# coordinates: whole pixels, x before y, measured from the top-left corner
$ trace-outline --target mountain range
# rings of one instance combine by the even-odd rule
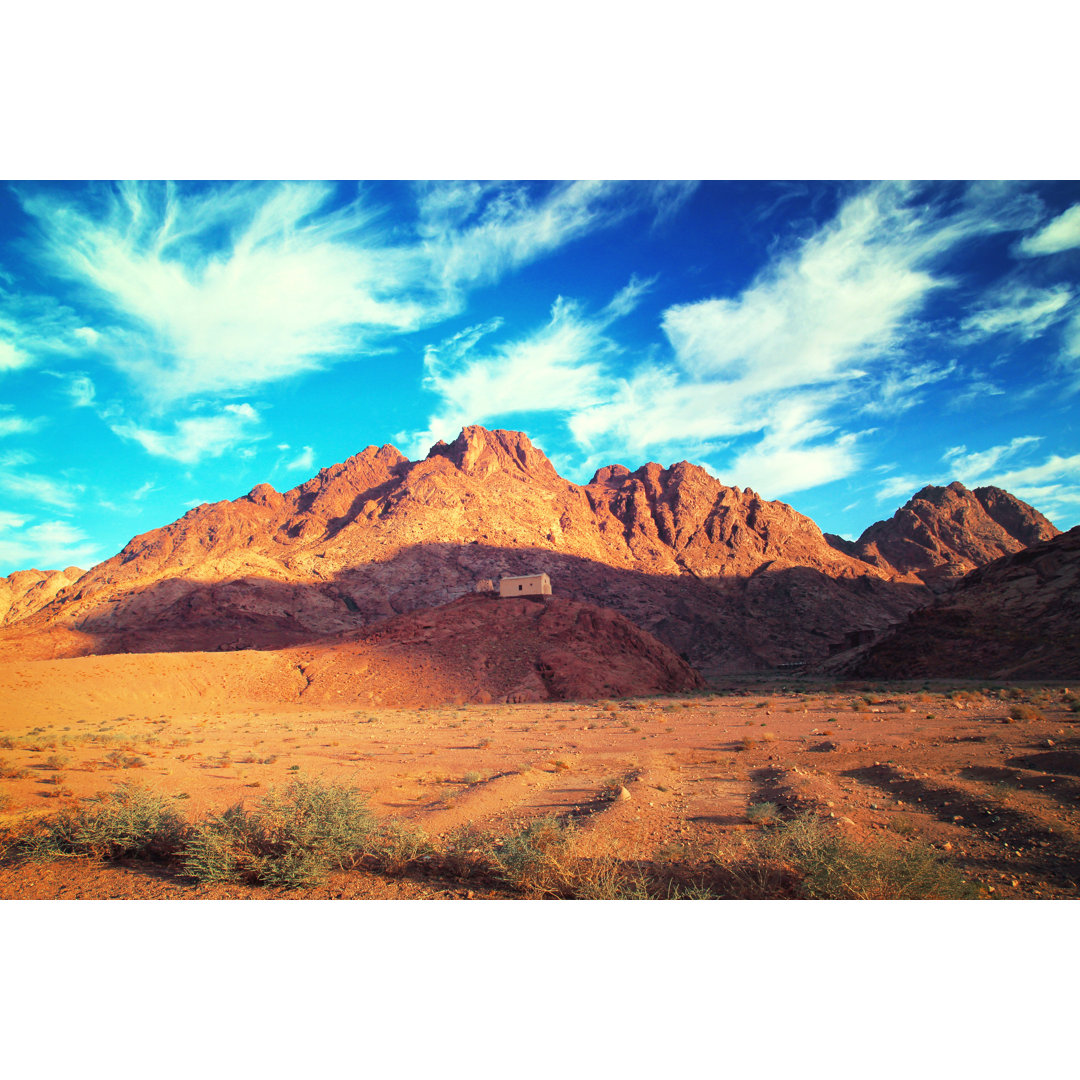
[[[548,572],[555,594],[577,603],[612,609],[677,653],[705,676],[811,666],[879,641],[915,612],[939,604],[980,568],[1058,538],[1060,532],[1034,508],[999,488],[925,487],[887,520],[874,523],[855,542],[827,534],[788,505],[721,482],[690,462],[601,467],[586,486],[568,482],[524,433],[469,426],[451,443],[437,442],[423,460],[410,461],[393,446],[371,447],[284,493],[262,483],[239,499],[198,506],[170,524],[135,537],[119,553],[89,570],[22,571],[0,580],[0,657],[51,658],[105,653],[270,649],[371,632],[387,619],[450,604],[508,575]]]

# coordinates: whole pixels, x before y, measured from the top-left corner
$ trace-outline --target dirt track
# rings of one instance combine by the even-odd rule
[[[993,897],[1076,897],[1080,871],[1080,720],[1064,687],[945,693],[870,687],[731,688],[702,696],[575,703],[347,709],[268,704],[277,680],[296,677],[259,654],[247,654],[249,701],[239,700],[236,682],[221,677],[238,654],[209,657],[199,679],[177,674],[175,656],[105,657],[8,665],[0,675],[0,759],[8,776],[0,781],[8,822],[53,809],[134,779],[170,796],[192,816],[242,800],[253,804],[267,789],[298,774],[324,776],[368,791],[376,813],[410,820],[436,836],[468,821],[501,834],[543,814],[573,815],[584,828],[588,842],[629,859],[688,849],[749,828],[747,809],[769,801],[789,815],[806,808],[830,817],[857,838],[886,834],[896,843],[932,843]],[[240,887],[196,888],[137,867],[113,868],[72,861],[0,871],[0,897],[279,895]],[[380,880],[344,874],[319,891],[289,895],[406,897],[466,895],[468,891],[437,882]],[[612,801],[607,788],[617,779],[631,798]]]

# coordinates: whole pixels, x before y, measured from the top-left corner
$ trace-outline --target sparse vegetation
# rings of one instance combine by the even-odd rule
[[[19,846],[20,853],[36,857],[78,856],[111,859],[130,857],[149,859],[165,859],[176,853],[182,841],[184,829],[183,821],[171,808],[165,798],[140,785],[120,784],[115,789],[88,800],[84,807],[64,811],[34,824]]]
[[[747,821],[753,824],[768,826],[779,823],[781,819],[780,809],[775,803],[769,802],[751,804],[747,812]]]
[[[738,849],[724,849],[713,859],[717,873],[711,887],[719,894],[749,899],[788,898],[817,899],[971,899],[979,897],[979,890],[929,849],[912,843],[899,849],[883,842],[859,843],[830,828],[814,816],[804,815],[778,827],[754,834]]]
[[[1043,720],[1044,718],[1036,708],[1026,705],[1018,705],[1010,707],[1009,715],[1012,720],[1025,721]]]
[[[297,779],[282,791],[270,790],[253,812],[239,804],[192,825],[181,856],[183,870],[198,881],[228,881],[251,880],[261,884],[297,887],[322,883],[331,869],[352,866],[363,856],[378,826],[362,795],[355,789],[316,780]]]

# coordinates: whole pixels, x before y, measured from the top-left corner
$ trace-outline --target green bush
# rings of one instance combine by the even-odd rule
[[[191,830],[181,857],[184,872],[200,881],[228,881],[249,880],[268,885],[303,887],[323,883],[331,869],[352,866],[368,851],[378,829],[375,817],[367,807],[366,798],[356,789],[317,780],[298,778],[282,791],[271,790],[252,812],[239,804],[218,815],[201,820]]]
[[[168,804],[165,798],[140,785],[122,784],[115,789],[89,799],[85,807],[62,811],[53,817],[44,820],[24,838],[20,846],[24,854],[40,856],[70,855],[111,859],[130,857],[165,860],[172,856],[182,844],[185,828],[183,821]]]

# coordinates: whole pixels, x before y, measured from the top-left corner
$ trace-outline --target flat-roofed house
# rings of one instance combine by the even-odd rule
[[[536,575],[501,578],[499,584],[499,597],[543,595],[552,595],[551,581],[546,573]]]

